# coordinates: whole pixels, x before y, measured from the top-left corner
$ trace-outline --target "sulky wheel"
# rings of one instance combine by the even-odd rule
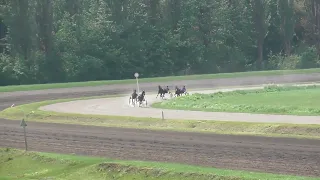
[[[129,106],[131,103],[134,107],[135,105],[135,101],[131,96],[129,99]]]

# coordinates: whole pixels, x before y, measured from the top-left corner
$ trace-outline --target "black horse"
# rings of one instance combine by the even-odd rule
[[[184,85],[182,89],[181,89],[176,86],[175,89],[175,95],[178,96],[182,96],[180,95],[185,94],[186,95],[187,94],[185,86]]]
[[[158,93],[156,97],[157,98],[160,93],[160,97],[163,98],[166,93],[169,93],[172,97],[172,93],[171,93],[169,88],[167,85],[166,89],[163,89],[159,84],[158,87]]]
[[[175,89],[175,95],[177,96],[181,96],[179,95],[183,94],[182,90],[176,86]]]
[[[137,94],[136,90],[134,90],[129,99],[129,105],[130,103],[130,102],[134,105],[137,101],[138,94]]]
[[[139,108],[142,104],[144,100],[145,102],[147,107],[147,101],[145,99],[145,91],[143,90],[141,94],[137,97],[137,99],[139,103]]]

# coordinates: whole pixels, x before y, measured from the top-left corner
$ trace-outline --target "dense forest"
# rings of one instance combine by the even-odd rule
[[[0,0],[0,85],[80,81],[133,78],[134,72],[138,72],[144,77],[191,74],[228,72],[275,69],[289,69],[318,67],[320,48],[320,0],[315,0]]]

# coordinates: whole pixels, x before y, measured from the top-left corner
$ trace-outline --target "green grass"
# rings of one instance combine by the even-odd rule
[[[269,76],[274,75],[297,74],[301,74],[320,73],[320,68],[316,68],[312,69],[288,70],[263,71],[242,72],[234,73],[230,73],[208,74],[197,75],[181,76],[171,76],[165,77],[147,78],[143,78],[138,81],[140,82],[162,82],[182,80],[194,80],[205,79],[228,78],[244,77],[255,76]],[[77,82],[64,83],[46,84],[23,85],[7,86],[0,86],[0,92],[26,91],[35,90],[51,89],[58,88],[69,88],[76,87],[95,86],[115,84],[126,84],[135,83],[135,79],[128,79],[124,80],[119,80],[99,81]]]
[[[153,107],[160,108],[190,110],[220,112],[235,112],[252,113],[275,114],[298,115],[320,115],[320,86],[313,85],[311,86],[269,86],[260,90],[240,90],[232,92],[222,92],[211,94],[196,94],[189,96],[185,96],[162,102],[153,104]]]
[[[100,126],[144,129],[159,130],[179,131],[192,132],[211,133],[226,134],[248,135],[271,136],[290,137],[305,138],[320,138],[320,125],[303,125],[283,124],[261,123],[229,122],[225,121],[187,120],[175,120],[169,119],[163,120],[155,118],[142,118],[123,116],[92,115],[86,115],[66,113],[59,113],[39,110],[39,107],[51,104],[67,101],[94,98],[98,97],[88,97],[86,98],[52,100],[34,103],[13,107],[0,112],[0,117],[13,120],[21,120],[25,113],[33,111],[35,112],[27,118],[27,122],[30,121],[51,123],[74,124]]]
[[[85,180],[90,179],[99,180],[106,179],[129,180],[137,179],[142,180],[150,179],[157,180],[176,180],[180,179],[191,180],[197,179],[198,180],[255,180],[316,180],[320,178],[291,176],[262,173],[218,169],[212,168],[175,164],[151,162],[131,161],[120,161],[94,157],[89,157],[48,153],[30,152],[6,148],[4,149],[0,149],[0,179],[5,180],[23,180],[40,179],[47,180],[51,179],[58,180]]]

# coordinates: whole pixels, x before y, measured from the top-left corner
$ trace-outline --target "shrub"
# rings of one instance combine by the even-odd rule
[[[283,54],[279,54],[277,55],[271,55],[269,56],[268,65],[268,69],[272,69],[285,70],[295,69],[299,68],[301,59],[301,57],[297,55],[285,56],[281,55]]]
[[[308,47],[306,51],[301,54],[300,67],[301,68],[314,68],[318,67],[319,63],[319,56],[317,52],[317,50],[314,46],[312,47]]]
[[[315,47],[309,47],[305,49],[305,51],[299,55],[294,54],[296,55],[285,56],[281,54],[277,54],[277,55],[270,54],[268,60],[267,69],[273,69],[284,70],[297,69],[304,68],[302,69],[309,68],[314,68],[319,67],[320,62],[319,60],[319,56]]]
[[[300,63],[301,59],[301,57],[297,55],[290,55],[292,56],[287,56],[283,57],[282,61],[280,63],[279,61],[278,67],[279,69],[284,70],[296,69],[299,68]]]

